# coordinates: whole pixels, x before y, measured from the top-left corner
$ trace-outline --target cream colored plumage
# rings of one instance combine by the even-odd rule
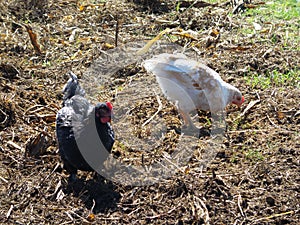
[[[164,54],[157,55],[150,59],[144,61],[143,65],[148,72],[152,72],[154,74],[163,92],[168,99],[175,103],[184,120],[185,124],[194,126],[188,114],[193,110],[197,109],[214,112],[224,110],[227,105],[231,103],[240,105],[244,102],[244,98],[239,90],[233,86],[223,81],[217,72],[205,65],[192,59],[190,59],[185,55],[181,53],[174,54],[162,53]]]

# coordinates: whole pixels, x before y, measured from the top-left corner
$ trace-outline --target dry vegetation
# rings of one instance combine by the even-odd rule
[[[300,126],[299,53],[299,19],[283,20],[279,22],[271,17],[256,19],[254,14],[246,14],[254,7],[259,9],[268,6],[257,0],[236,9],[237,14],[232,14],[234,7],[231,1],[214,4],[197,3],[156,0],[107,1],[17,0],[6,1],[0,0],[0,195],[0,224],[7,224],[279,224],[299,224],[300,218],[300,145],[299,130]],[[86,71],[106,50],[132,42],[149,40],[167,28],[178,29],[162,38],[166,41],[190,48],[211,67],[218,71],[224,79],[238,87],[244,93],[246,101],[242,108],[229,107],[227,113],[227,129],[225,138],[215,158],[203,172],[199,168],[200,147],[195,150],[188,164],[171,177],[152,185],[135,187],[101,179],[96,180],[88,173],[81,173],[79,181],[73,186],[67,186],[67,174],[62,170],[55,137],[55,115],[61,104],[61,89],[67,79],[66,72],[71,70],[83,78]],[[161,157],[164,152],[171,154],[178,135],[173,129],[181,125],[175,108],[162,98],[165,108],[158,116],[168,124],[164,144],[156,148],[156,152],[143,152],[132,147],[135,143],[124,146],[118,140],[114,148],[114,155],[125,162],[139,164],[142,154],[146,163],[151,163],[153,159]],[[155,82],[138,64],[132,64],[120,69],[97,99],[112,101],[117,109],[116,91],[126,90],[130,83],[139,79]],[[146,138],[149,131],[139,127],[157,111],[159,101],[153,96],[135,103],[128,125],[139,139]],[[202,112],[199,119],[209,129],[209,115]],[[204,142],[207,138],[205,132],[200,138]]]

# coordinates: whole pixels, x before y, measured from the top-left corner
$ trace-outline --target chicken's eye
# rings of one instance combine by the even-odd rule
[[[237,100],[240,101],[241,101],[241,97],[239,96],[237,96]]]

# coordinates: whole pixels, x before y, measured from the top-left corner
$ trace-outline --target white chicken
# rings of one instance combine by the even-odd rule
[[[238,89],[222,80],[218,73],[207,66],[201,63],[189,58],[185,55],[181,53],[172,54],[164,53],[163,54],[157,55],[150,59],[144,61],[143,65],[147,72],[151,72],[155,75],[161,89],[165,96],[176,105],[184,121],[184,125],[196,128],[189,115],[191,111],[198,109],[215,113],[224,110],[227,105],[232,103],[240,106],[244,101],[244,97]]]

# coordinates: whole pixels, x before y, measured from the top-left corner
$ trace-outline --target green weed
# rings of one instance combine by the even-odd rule
[[[246,158],[247,159],[253,161],[259,161],[264,160],[264,158],[262,154],[259,150],[255,149],[251,149],[244,153]]]
[[[284,34],[283,37],[285,39],[285,43],[288,43],[288,40],[295,42],[299,42],[299,35],[300,13],[300,2],[293,0],[287,1],[272,1],[266,2],[266,4],[256,8],[247,10],[248,11],[244,14],[246,21],[250,24],[256,21],[260,24],[262,24],[263,28],[268,27],[263,25],[271,23],[272,25],[272,29],[278,30],[280,33]],[[270,39],[273,43],[277,43],[278,36],[274,36]]]
[[[294,69],[290,69],[287,73],[282,73],[276,70],[271,71],[265,74],[255,74],[247,76],[246,79],[247,84],[253,88],[258,88],[265,89],[273,87],[279,87],[290,86],[299,88],[300,86],[300,70],[297,68]]]

